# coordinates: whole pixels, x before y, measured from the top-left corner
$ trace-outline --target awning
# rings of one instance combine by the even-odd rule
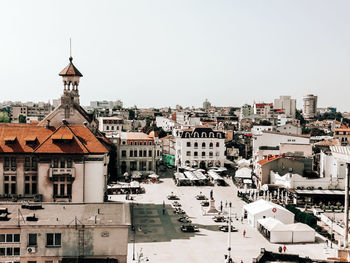
[[[243,182],[245,184],[252,184],[252,180],[250,179],[244,179]]]
[[[150,178],[158,179],[159,177],[159,175],[155,174],[151,174],[147,176]]]

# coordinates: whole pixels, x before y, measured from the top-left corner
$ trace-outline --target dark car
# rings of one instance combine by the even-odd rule
[[[208,198],[204,195],[197,195],[196,198],[198,200],[208,200]]]
[[[228,225],[223,225],[225,226],[221,226],[220,225],[219,230],[224,232],[228,232],[229,228]],[[235,227],[231,226],[231,232],[238,232],[238,231]]]
[[[181,207],[181,204],[179,202],[175,201],[171,204],[175,207]]]
[[[209,202],[207,201],[202,201],[201,204],[201,206],[205,207],[209,206]]]
[[[189,233],[195,232],[199,232],[199,230],[196,226],[192,225],[182,225],[180,229],[181,229],[182,232],[191,232]]]
[[[213,219],[215,222],[226,222],[226,220],[224,216],[214,216]]]
[[[185,217],[180,217],[178,220],[179,222],[184,223],[191,223],[192,222],[188,217],[184,216]]]
[[[185,214],[185,211],[182,209],[177,207],[177,208],[174,209],[174,213],[177,214]]]
[[[172,194],[167,196],[168,200],[180,200],[178,199],[180,198],[175,195]]]

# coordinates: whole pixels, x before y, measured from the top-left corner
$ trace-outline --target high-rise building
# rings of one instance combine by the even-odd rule
[[[209,109],[211,106],[211,104],[208,100],[207,98],[203,103],[203,108],[205,109]]]
[[[313,94],[309,94],[303,97],[303,99],[304,104],[303,105],[303,117],[308,120],[309,119],[314,119],[317,111],[317,96],[314,96]]]
[[[292,99],[291,96],[280,96],[280,98],[274,100],[274,109],[281,110],[283,111],[286,116],[286,117],[290,117],[294,118],[296,113],[296,99]]]

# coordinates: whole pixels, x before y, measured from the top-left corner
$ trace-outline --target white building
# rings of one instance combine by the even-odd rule
[[[278,129],[275,129],[279,132],[293,134],[300,135],[302,134],[302,130],[301,127],[290,123],[286,123],[285,125],[282,125],[276,128]]]
[[[115,139],[114,142],[117,146],[118,157],[117,160],[117,165],[118,175],[121,176],[126,172],[131,175],[133,171],[138,171],[144,174],[150,173],[156,171],[157,164],[161,158],[161,146],[160,142],[156,133],[152,131],[149,135],[141,132],[122,132],[119,138]]]
[[[166,132],[171,132],[174,128],[176,124],[176,122],[168,118],[161,116],[156,116],[156,126],[161,128]]]
[[[176,166],[198,166],[202,168],[205,168],[213,166],[224,166],[225,158],[225,136],[224,132],[219,131],[215,131],[210,128],[199,127],[191,129],[173,129],[173,135],[175,138],[175,162]]]
[[[279,148],[281,143],[290,144],[310,144],[310,140],[309,136],[305,135],[286,134],[286,133],[275,132],[263,131],[261,135],[254,135],[253,144],[253,158],[258,161],[263,159],[261,157],[266,157],[267,154],[271,154],[274,155],[279,154]],[[265,154],[259,152],[260,150],[265,151],[274,151],[271,153],[266,152]]]
[[[283,111],[287,117],[290,117],[294,118],[296,113],[296,99],[291,99],[291,96],[280,96],[280,98],[274,100],[274,109],[279,110],[279,109]]]
[[[304,103],[303,106],[303,115],[305,119],[314,119],[317,112],[317,96],[311,95],[313,94],[309,94],[302,98]]]
[[[248,222],[251,226],[256,227],[257,227],[257,223],[259,219],[267,218],[271,217],[277,219],[283,223],[286,224],[293,224],[294,222],[294,214],[285,208],[277,204],[261,199],[252,203],[244,205],[243,208],[243,213],[247,216]]]
[[[257,135],[262,134],[263,131],[274,131],[274,126],[268,126],[258,125],[254,125],[251,129],[251,131],[253,135]]]

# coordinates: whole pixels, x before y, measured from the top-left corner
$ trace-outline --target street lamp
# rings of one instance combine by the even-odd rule
[[[136,231],[134,223],[134,202],[132,201],[131,205],[132,209],[131,218],[132,223],[131,228],[133,232],[133,257],[132,259],[134,262],[135,258],[135,245]]]
[[[226,262],[232,262],[231,255],[231,212],[232,204],[230,201],[229,205],[229,209],[228,224],[228,261]]]

